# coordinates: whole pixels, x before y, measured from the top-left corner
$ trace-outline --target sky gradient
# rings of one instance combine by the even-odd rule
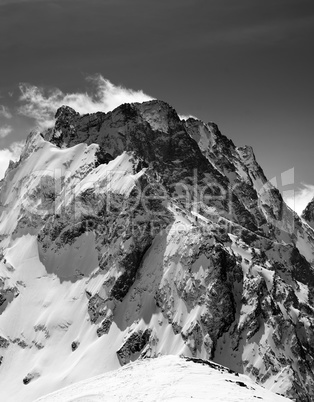
[[[0,133],[0,148],[5,149],[15,142],[25,138],[35,121],[19,113],[22,104],[19,83],[26,83],[49,90],[58,88],[65,93],[84,93],[91,88],[85,78],[98,73],[116,85],[143,91],[152,97],[167,101],[182,114],[196,116],[204,121],[215,121],[223,133],[240,146],[246,144],[253,146],[256,157],[269,179],[276,177],[278,182],[282,172],[294,167],[296,188],[302,188],[301,181],[314,193],[314,184],[312,156],[314,143],[314,0],[157,0],[23,0],[0,0]]]

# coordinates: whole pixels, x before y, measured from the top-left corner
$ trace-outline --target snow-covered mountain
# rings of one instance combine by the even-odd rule
[[[314,397],[314,269],[314,231],[284,203],[280,194],[267,180],[250,147],[237,147],[219,131],[214,123],[204,123],[195,119],[181,120],[174,109],[164,102],[151,101],[140,104],[125,104],[112,111],[81,116],[69,107],[63,106],[57,111],[55,126],[43,133],[31,132],[19,161],[10,165],[1,184],[0,252],[0,371],[1,397],[6,401],[30,401],[68,385],[115,369],[137,359],[169,355],[182,355],[210,360],[246,375],[267,389],[298,401],[311,401]]]

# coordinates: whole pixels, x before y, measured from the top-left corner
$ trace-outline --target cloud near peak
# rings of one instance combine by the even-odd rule
[[[54,116],[58,108],[64,104],[71,107],[81,114],[92,113],[100,111],[106,112],[110,111],[124,103],[142,102],[154,99],[140,90],[137,91],[120,86],[115,85],[100,75],[96,75],[91,77],[86,77],[91,87],[91,93],[65,93],[57,88],[49,90],[22,82],[19,87],[21,92],[20,99],[21,105],[18,110],[20,114],[35,119],[37,125],[42,129],[53,126],[54,122]]]
[[[4,117],[6,119],[10,119],[12,118],[12,114],[11,113],[7,107],[3,105],[0,105],[0,116]]]
[[[24,145],[24,141],[19,141],[17,142],[13,142],[8,148],[0,150],[0,179],[2,179],[9,165],[10,160],[15,161],[17,161],[19,158]]]
[[[291,209],[293,209],[300,217],[303,211],[311,200],[314,198],[314,185],[305,183],[301,183],[301,187],[300,187],[293,192],[293,194],[288,194],[286,197],[284,193],[283,195],[286,203]]]

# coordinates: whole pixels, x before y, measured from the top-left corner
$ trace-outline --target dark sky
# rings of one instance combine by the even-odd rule
[[[114,83],[138,90],[168,102],[180,113],[194,115],[205,121],[216,121],[222,132],[239,145],[250,144],[269,179],[294,166],[296,179],[314,185],[312,156],[314,145],[314,0],[120,0],[56,0],[28,1],[0,0],[0,103],[11,109],[13,116],[9,123],[16,129],[0,142],[1,149],[11,142],[26,137],[31,122],[16,113],[19,95],[18,84],[24,82],[47,88],[57,87],[66,92],[86,91],[85,76],[98,73]],[[0,124],[7,124],[2,116]]]

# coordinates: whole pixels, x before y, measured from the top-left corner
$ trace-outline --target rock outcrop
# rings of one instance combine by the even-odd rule
[[[313,229],[314,227],[314,198],[306,207],[302,213],[302,217]]]

